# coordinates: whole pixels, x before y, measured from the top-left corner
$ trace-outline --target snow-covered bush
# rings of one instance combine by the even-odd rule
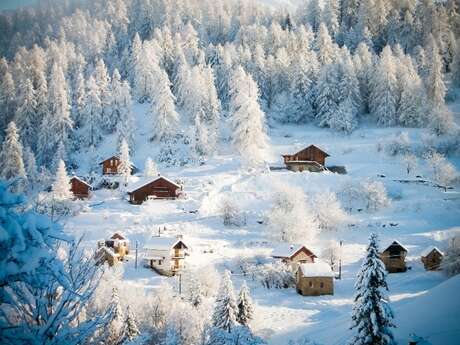
[[[279,184],[275,189],[273,204],[272,208],[268,211],[267,218],[267,229],[270,236],[274,239],[286,242],[296,242],[313,239],[318,231],[318,224],[312,211],[306,201],[304,193],[302,189],[283,184]]]
[[[408,176],[417,166],[417,158],[415,155],[408,153],[407,153],[403,155],[402,160],[403,163],[405,167]]]
[[[411,150],[411,144],[409,136],[407,132],[401,132],[392,138],[385,146],[385,151],[388,155],[392,156],[408,154]]]
[[[350,212],[354,209],[360,210],[365,209],[371,212],[379,210],[390,205],[390,201],[386,189],[382,182],[378,181],[368,180],[361,182],[357,182],[349,181],[342,185],[338,194],[345,205],[347,205],[347,208]]]
[[[335,193],[326,191],[315,195],[312,205],[320,229],[329,230],[333,230],[337,229],[348,221],[350,217],[348,215],[343,209],[340,202],[337,198]]]
[[[295,278],[294,274],[289,266],[281,262],[277,262],[265,264],[260,266],[257,266],[255,272],[253,272],[253,276],[256,280],[262,284],[262,286],[268,289],[275,288],[281,289],[284,288],[291,288],[295,286]]]
[[[48,192],[38,193],[35,203],[35,208],[38,213],[44,214],[48,215],[51,219],[55,220],[59,217],[64,216],[72,216],[78,214],[84,206],[81,201],[76,201],[69,199],[59,199],[54,196],[53,192],[47,193]]]
[[[236,202],[232,197],[229,196],[220,201],[220,212],[222,216],[223,220],[223,224],[226,226],[242,226],[246,224],[246,216],[242,210],[239,207]]]
[[[460,237],[454,237],[449,240],[449,244],[442,262],[441,267],[443,271],[446,275],[450,277],[455,275],[460,274]]]
[[[431,170],[433,180],[438,184],[446,187],[453,183],[459,178],[459,174],[455,168],[443,155],[436,152],[432,152],[426,156],[426,160]]]
[[[325,262],[328,262],[334,271],[337,267],[341,254],[341,248],[339,242],[335,241],[336,240],[331,240],[325,245],[320,254],[321,259]]]

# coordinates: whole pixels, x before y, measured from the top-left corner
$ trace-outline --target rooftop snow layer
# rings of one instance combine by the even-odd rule
[[[292,256],[293,255],[303,247],[307,248],[303,245],[299,244],[281,244],[273,249],[272,256],[272,257],[276,257],[287,258]]]
[[[334,277],[334,274],[329,264],[326,263],[321,261],[318,261],[314,263],[310,263],[300,264],[299,268],[301,269],[303,276],[308,277]]]
[[[131,193],[142,187],[159,179],[163,179],[171,183],[180,188],[180,185],[179,185],[171,180],[163,176],[154,176],[156,177],[151,177],[143,178],[136,182],[130,185],[127,190],[128,193]]]
[[[182,239],[174,237],[154,237],[150,239],[150,241],[142,248],[146,249],[163,250],[169,250],[173,248],[179,241],[182,241]]]
[[[441,254],[444,255],[442,251],[440,250],[435,246],[431,246],[422,251],[421,256],[425,257],[426,256],[432,252],[433,250],[437,251]]]

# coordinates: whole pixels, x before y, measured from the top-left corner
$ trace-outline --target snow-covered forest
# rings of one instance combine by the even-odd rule
[[[42,0],[28,7],[0,12],[0,246],[5,254],[0,260],[0,344],[55,344],[250,345],[407,344],[409,336],[438,345],[454,345],[460,334],[450,325],[460,322],[460,314],[454,314],[444,328],[410,320],[431,303],[435,305],[459,286],[460,254],[460,173],[460,3],[456,0],[300,0],[296,1],[218,0]],[[296,294],[300,273],[270,255],[276,246],[302,243],[334,271],[335,290],[332,296],[308,297]],[[134,246],[143,245],[163,227],[165,235],[183,237],[191,246],[180,279],[162,277],[134,262]],[[295,152],[311,144],[322,146],[331,162],[321,173],[284,171],[280,156]],[[139,206],[130,205],[133,187],[163,174],[181,189],[178,200],[150,200]],[[131,245],[127,261],[113,267],[101,265],[94,253],[100,241],[117,231],[127,234]],[[397,239],[407,242],[409,269],[402,274],[388,274],[379,253],[387,242]],[[428,245],[442,248],[443,264],[441,271],[425,272],[419,258]],[[72,178],[91,188],[91,199],[81,200],[69,186]],[[104,159],[120,159],[116,176],[102,175]],[[453,303],[428,320],[447,318],[458,304]]]

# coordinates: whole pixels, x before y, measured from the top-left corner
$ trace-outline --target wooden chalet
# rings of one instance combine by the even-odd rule
[[[389,273],[393,273],[404,272],[407,270],[405,259],[408,251],[401,243],[397,241],[393,241],[388,247],[379,254],[380,258],[385,265],[386,269]]]
[[[293,171],[301,172],[303,171],[320,172],[325,170],[325,161],[329,154],[314,145],[311,145],[294,154],[282,155],[285,164],[287,169]]]
[[[115,156],[110,157],[99,163],[99,165],[102,165],[102,174],[105,175],[117,175],[118,173],[118,167],[120,163],[120,161],[119,157],[115,155]],[[131,174],[134,174],[137,170],[137,168],[133,165],[132,164],[131,170]]]
[[[327,263],[321,261],[317,261],[313,263],[305,263],[299,265],[296,274],[296,289],[298,293],[304,296],[334,295],[334,274],[331,268]]]
[[[92,188],[92,186],[83,180],[76,176],[73,176],[70,180],[71,187],[70,189],[73,194],[75,198],[82,199],[88,198],[90,196],[90,192]]]
[[[100,263],[107,262],[112,266],[120,261],[124,261],[125,256],[129,254],[129,241],[123,234],[119,232],[115,232],[109,239],[98,241],[98,249],[96,253],[96,257],[98,258]]]
[[[134,184],[128,188],[129,201],[133,204],[141,204],[148,199],[174,199],[178,197],[182,188],[180,185],[162,176],[152,177],[153,178],[144,179]]]
[[[436,270],[440,269],[444,254],[436,247],[430,247],[428,248],[422,252],[421,256],[421,260],[424,265],[426,271],[427,270]]]
[[[283,262],[291,267],[293,271],[296,271],[298,266],[305,263],[314,263],[317,257],[311,250],[307,248],[303,245],[287,245],[281,245],[275,248],[272,253],[271,256],[276,259],[279,259]]]
[[[143,248],[143,260],[144,266],[151,268],[160,274],[168,276],[173,276],[185,268],[185,257],[187,254],[188,247],[181,237],[153,237]]]

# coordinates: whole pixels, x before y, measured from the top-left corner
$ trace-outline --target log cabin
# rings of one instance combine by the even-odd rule
[[[304,296],[334,295],[334,274],[331,268],[327,263],[317,260],[317,262],[300,264],[296,273],[296,289],[298,293]]]
[[[430,247],[428,248],[422,252],[421,256],[421,260],[424,265],[425,270],[439,270],[441,265],[444,254],[436,247]]]
[[[156,176],[139,181],[132,185],[128,189],[129,201],[133,204],[141,204],[148,199],[174,199],[178,197],[182,188],[180,185],[162,176]]]
[[[178,237],[153,237],[143,248],[143,254],[142,259],[145,266],[151,268],[160,274],[168,276],[173,276],[185,268],[185,257],[187,254],[188,247],[180,236]]]
[[[292,171],[301,172],[303,171],[320,172],[325,170],[325,161],[329,154],[314,145],[311,145],[294,154],[290,154],[282,155],[285,164],[287,169]]]
[[[120,161],[119,157],[115,155],[115,156],[110,157],[99,163],[99,165],[102,165],[102,174],[105,175],[117,175],[118,173],[118,167],[120,163]],[[136,173],[137,169],[134,165],[132,165],[131,170],[131,174],[132,174]]]
[[[75,198],[82,199],[88,198],[90,195],[90,191],[92,188],[92,186],[83,180],[76,176],[73,176],[70,180],[71,187],[70,189],[73,194]]]
[[[317,256],[309,249],[303,245],[292,245],[284,244],[275,248],[272,253],[271,256],[276,259],[280,259],[284,263],[290,266],[294,273],[300,264],[309,263],[314,263]]]
[[[386,269],[389,273],[393,273],[404,272],[407,270],[405,259],[408,251],[401,243],[395,240],[384,250],[379,254],[380,258],[385,265]]]

